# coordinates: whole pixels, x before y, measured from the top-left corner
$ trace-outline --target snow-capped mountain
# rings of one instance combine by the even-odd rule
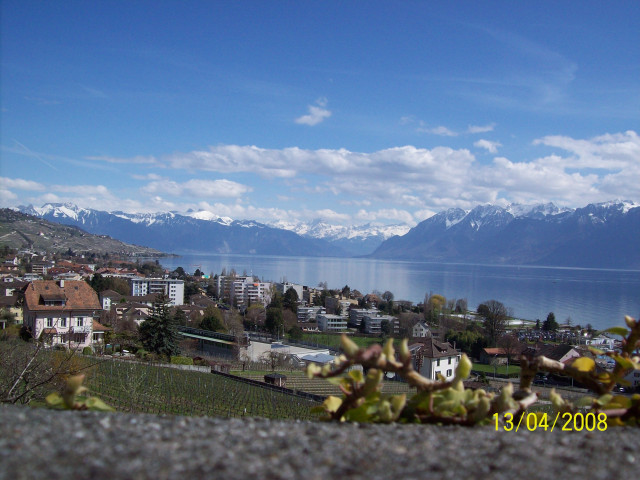
[[[637,244],[640,233],[640,205],[625,201],[613,201],[608,203],[593,204],[577,209],[563,209],[551,204],[529,206],[513,205],[503,208],[491,205],[479,206],[467,212],[460,209],[451,209],[440,213],[422,222],[401,237],[393,237],[385,241],[371,256],[377,258],[468,263],[525,264],[564,266],[610,268],[640,268],[640,249]]]
[[[130,243],[149,246],[165,252],[196,252],[312,256],[344,256],[348,254],[342,249],[323,240],[302,237],[293,232],[275,228],[253,221],[234,221],[230,219],[196,212],[184,215],[175,212],[134,214],[121,212],[109,212],[82,208],[69,204],[48,204],[41,207],[18,207],[21,212],[41,217],[52,222],[78,226],[91,233],[105,235]]]
[[[640,248],[636,247],[640,234],[640,205],[623,201],[612,201],[574,209],[560,208],[552,204],[498,206],[482,204],[469,211],[455,208],[440,212],[410,229],[402,225],[385,226],[372,224],[348,227],[338,226],[319,221],[292,224],[283,222],[267,225],[253,221],[238,221],[204,212],[137,214],[86,209],[68,204],[48,204],[41,207],[20,207],[21,211],[55,222],[78,226],[91,233],[107,235],[125,242],[152,247],[167,252],[196,252],[319,256],[360,256],[369,254],[373,258],[470,263],[522,264],[612,268],[640,268]]]
[[[353,255],[365,255],[372,252],[385,240],[394,236],[400,236],[406,234],[411,228],[407,225],[385,225],[369,223],[357,226],[346,226],[329,224],[319,219],[309,222],[294,223],[282,221],[271,223],[273,227],[291,231],[305,237],[325,240],[344,249]]]

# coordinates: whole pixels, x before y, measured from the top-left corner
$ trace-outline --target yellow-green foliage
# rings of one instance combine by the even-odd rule
[[[186,365],[194,365],[193,358],[189,357],[179,356],[171,356],[170,362],[171,364]]]
[[[329,396],[317,410],[330,420],[368,422],[409,422],[472,425],[489,423],[494,415],[510,413],[517,421],[538,398],[531,388],[532,381],[538,370],[568,375],[586,386],[596,395],[583,398],[575,405],[565,400],[553,389],[550,396],[551,402],[559,412],[576,412],[582,408],[588,408],[595,413],[606,413],[609,425],[640,425],[640,394],[630,397],[610,394],[615,384],[625,384],[623,377],[631,370],[640,370],[640,357],[636,354],[640,341],[640,322],[626,316],[627,328],[613,328],[607,332],[623,336],[621,351],[607,353],[591,348],[593,355],[608,355],[617,363],[612,372],[599,373],[592,357],[579,357],[569,367],[542,356],[522,357],[520,385],[516,392],[510,382],[497,395],[486,391],[465,389],[462,382],[469,377],[472,365],[470,360],[463,354],[452,380],[428,380],[414,370],[406,338],[401,344],[397,356],[391,339],[383,346],[373,345],[365,349],[359,347],[345,335],[342,336],[342,354],[335,363],[321,367],[311,364],[307,369],[308,376],[325,378],[343,391],[342,397]],[[408,400],[406,394],[385,396],[380,393],[384,372],[393,372],[401,375],[418,392]],[[351,368],[359,364],[367,374]]]
[[[48,408],[55,409],[74,410],[114,411],[114,409],[97,397],[83,397],[82,395],[87,389],[83,385],[85,375],[75,375],[69,377],[61,394],[57,392],[52,393],[47,396],[45,400]]]

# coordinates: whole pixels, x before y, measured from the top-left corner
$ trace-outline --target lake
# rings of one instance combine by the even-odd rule
[[[554,312],[557,322],[564,323],[569,316],[574,324],[585,325],[589,323],[597,329],[624,325],[624,314],[637,318],[640,313],[640,271],[516,266],[503,266],[393,261],[368,259],[233,255],[189,254],[184,256],[159,259],[162,265],[171,270],[181,266],[187,272],[192,273],[198,268],[205,273],[219,274],[223,269],[255,275],[264,281],[286,281],[316,287],[319,282],[327,282],[329,288],[341,288],[346,285],[365,294],[376,290],[393,292],[396,300],[409,300],[415,303],[422,302],[426,292],[443,295],[449,299],[467,298],[469,308],[475,309],[479,303],[492,299],[502,302],[518,318],[544,320],[549,312]]]

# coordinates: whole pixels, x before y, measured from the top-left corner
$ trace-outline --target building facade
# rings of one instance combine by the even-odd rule
[[[84,281],[48,281],[43,280],[31,282],[25,289],[24,302],[24,323],[34,338],[39,339],[50,345],[63,345],[71,349],[89,347],[93,342],[93,331],[94,319],[99,317],[102,310],[98,296],[92,288]]]
[[[130,279],[131,291],[131,296],[145,296],[151,294],[164,294],[169,298],[172,305],[176,306],[184,304],[184,281],[176,279],[152,278],[137,277]]]
[[[338,315],[326,314],[318,314],[316,318],[318,327],[319,330],[325,332],[341,332],[347,329],[347,318]]]
[[[454,376],[460,358],[460,354],[452,345],[447,342],[438,342],[431,337],[409,345],[414,368],[417,371],[426,378],[434,380],[440,375],[447,380],[451,380]]]

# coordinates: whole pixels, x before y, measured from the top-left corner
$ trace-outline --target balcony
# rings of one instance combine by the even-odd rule
[[[80,333],[84,334],[91,333],[92,329],[93,328],[89,325],[85,325],[81,326],[76,326],[72,327],[72,332],[75,333]]]

